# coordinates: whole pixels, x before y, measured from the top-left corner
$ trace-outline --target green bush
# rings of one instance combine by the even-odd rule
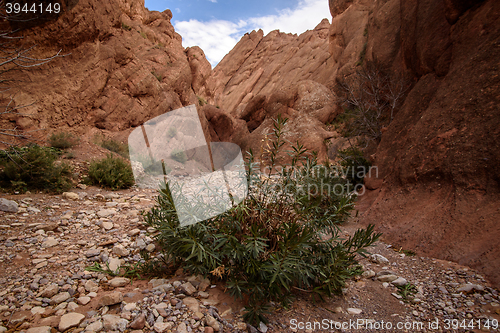
[[[319,297],[340,294],[348,278],[361,272],[356,260],[356,253],[364,255],[365,248],[377,240],[380,235],[373,233],[373,226],[358,231],[351,237],[344,240],[340,238],[339,227],[349,216],[354,204],[353,194],[347,193],[345,181],[331,172],[332,165],[318,165],[315,155],[309,158],[303,146],[297,143],[289,153],[291,161],[287,168],[277,166],[278,154],[284,147],[283,130],[286,119],[278,118],[275,123],[274,136],[270,151],[264,161],[256,162],[251,150],[246,165],[250,190],[248,196],[241,203],[222,214],[199,223],[181,227],[176,212],[173,198],[168,186],[160,190],[156,206],[145,215],[145,221],[160,232],[156,237],[164,252],[164,258],[169,258],[172,266],[181,265],[192,274],[211,274],[223,280],[231,294],[246,301],[245,320],[257,325],[260,321],[266,322],[265,314],[269,309],[270,301],[279,301],[286,307],[292,299],[294,290],[306,290]],[[272,171],[273,177],[261,177],[258,171],[263,166]],[[336,192],[327,185],[339,186]]]
[[[48,140],[51,147],[55,148],[64,149],[72,148],[73,146],[77,145],[79,140],[72,135],[71,133],[63,132],[59,132],[57,133],[53,133],[53,134],[49,136]]]
[[[168,130],[167,134],[169,138],[172,138],[176,136],[177,134],[177,129],[174,127],[170,127]]]
[[[132,170],[129,164],[128,164],[120,158],[115,158],[109,153],[107,157],[98,161],[92,161],[89,168],[88,175],[88,179],[91,184],[96,185],[114,190],[129,188],[134,184],[134,178]]]
[[[359,148],[355,147],[351,147],[346,149],[337,151],[341,159],[340,165],[344,168],[344,173],[348,181],[355,185],[359,184],[363,184],[364,176],[368,174],[371,166],[370,162],[364,158],[363,153]]]
[[[175,149],[171,152],[171,158],[178,162],[182,163],[182,164],[186,163],[187,159],[186,153],[183,150]]]
[[[4,151],[0,151],[0,183],[3,188],[10,188],[22,192],[29,190],[38,190],[50,192],[61,193],[71,188],[72,184],[72,171],[70,166],[63,162],[57,161],[58,155],[53,149],[36,145],[31,145],[24,147],[14,147]]]
[[[122,28],[123,29],[127,31],[130,31],[132,28],[126,24],[122,22],[121,24]]]
[[[202,97],[197,95],[198,101],[200,106],[204,106],[205,105],[209,103]]]
[[[160,82],[161,82],[163,78],[161,74],[155,73],[157,72],[153,70],[152,72],[151,72],[154,77]]]
[[[129,158],[129,149],[128,144],[121,143],[112,139],[102,139],[97,142],[98,145],[110,151],[114,152],[127,159]]]

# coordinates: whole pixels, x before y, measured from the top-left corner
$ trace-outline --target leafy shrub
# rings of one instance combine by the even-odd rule
[[[98,161],[92,161],[89,168],[88,173],[89,174],[88,179],[90,183],[96,185],[112,189],[113,190],[123,189],[131,187],[134,183],[134,178],[131,167],[124,161],[120,158],[115,158],[109,153],[106,158]]]
[[[157,160],[152,160],[150,156],[148,155],[139,154],[135,154],[134,156],[134,160],[140,163],[144,169],[145,172],[149,174],[154,174],[158,175],[159,174],[163,174],[163,166],[164,166],[162,162]],[[165,165],[165,174],[169,174],[172,170],[168,165]]]
[[[197,96],[198,100],[200,106],[204,106],[205,105],[209,103],[203,98],[204,97],[199,96]]]
[[[156,79],[160,82],[161,82],[163,78],[161,74],[155,73],[157,72],[153,70],[152,72],[151,72],[153,76],[155,76]]]
[[[359,148],[355,147],[350,147],[343,150],[339,150],[338,153],[341,159],[340,165],[344,168],[344,173],[348,181],[355,185],[363,183],[364,178],[369,172],[371,165],[369,161],[364,158],[363,153]]]
[[[170,127],[168,130],[167,134],[169,138],[172,138],[176,136],[177,134],[177,129],[174,127]]]
[[[121,143],[112,139],[100,139],[102,140],[98,140],[97,144],[103,148],[116,153],[123,157],[128,159],[129,157],[129,149],[128,144]]]
[[[58,155],[53,149],[36,145],[32,145],[24,147],[14,147],[4,151],[0,151],[0,182],[3,188],[11,188],[17,191],[24,192],[28,190],[40,190],[50,192],[61,193],[71,188],[72,184],[72,171],[70,166],[65,163],[57,161]]]
[[[48,140],[51,147],[56,148],[63,149],[67,149],[77,145],[79,140],[72,135],[71,133],[63,132],[59,132],[57,133],[53,133],[53,134],[49,136]]]
[[[291,163],[285,168],[277,165],[278,155],[284,144],[282,137],[285,120],[280,117],[275,122],[273,142],[263,161],[256,162],[251,150],[246,165],[250,190],[248,196],[241,203],[222,214],[199,223],[181,227],[176,212],[172,195],[167,184],[159,193],[156,206],[145,215],[145,221],[160,232],[156,237],[164,252],[164,258],[170,258],[172,265],[182,265],[193,274],[211,274],[225,281],[229,292],[247,303],[244,319],[256,325],[261,321],[266,322],[265,314],[269,309],[269,301],[279,301],[286,306],[292,299],[292,290],[306,290],[320,297],[340,293],[348,278],[360,272],[355,256],[366,252],[365,248],[377,240],[380,235],[373,233],[373,226],[357,231],[353,236],[343,241],[339,236],[339,225],[345,221],[353,208],[354,196],[346,192],[346,182],[331,171],[332,165],[319,165],[315,156],[307,157],[305,148],[298,143],[290,150]],[[264,165],[270,172],[270,176],[261,176],[258,171]],[[326,185],[338,186],[336,191]]]
[[[122,28],[123,29],[127,31],[130,31],[132,28],[126,24],[122,22],[121,24]]]
[[[187,157],[185,152],[183,150],[175,149],[171,152],[171,155],[172,159],[183,164],[187,161]]]

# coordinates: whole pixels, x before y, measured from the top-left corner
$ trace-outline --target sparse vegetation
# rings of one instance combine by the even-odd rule
[[[132,28],[123,22],[121,23],[122,29],[123,29],[127,31],[130,31]]]
[[[203,106],[207,104],[207,101],[202,97],[201,96],[197,96],[198,100],[200,106]]]
[[[362,66],[364,62],[366,54],[367,45],[366,41],[363,45],[362,49],[359,56],[359,60],[357,61],[355,65],[358,66]]]
[[[252,323],[266,322],[265,314],[269,309],[269,301],[277,301],[286,306],[293,300],[293,291],[301,290],[320,297],[341,293],[347,279],[361,272],[355,258],[356,253],[364,255],[366,248],[378,239],[380,235],[373,232],[373,226],[358,231],[351,237],[341,240],[338,226],[345,221],[354,205],[353,196],[347,192],[345,180],[329,172],[330,165],[318,165],[315,155],[310,158],[303,146],[297,142],[289,153],[292,160],[286,168],[280,168],[278,164],[284,144],[283,129],[287,119],[277,118],[272,141],[262,160],[257,163],[251,150],[247,162],[247,178],[251,185],[251,190],[247,198],[238,205],[218,216],[186,227],[180,227],[172,195],[167,185],[161,190],[155,207],[145,215],[145,222],[160,231],[156,239],[164,251],[163,258],[169,258],[168,264],[176,267],[181,265],[192,274],[209,274],[226,282],[226,287],[232,295],[244,300],[247,304],[244,319]],[[261,177],[257,171],[263,165],[277,177]],[[326,184],[345,190],[341,192],[326,190]],[[311,189],[319,184],[324,184],[320,191]]]
[[[54,148],[65,149],[71,148],[78,144],[78,138],[74,137],[71,133],[65,132],[57,132],[59,133],[54,133],[50,135],[48,139],[50,146]]]
[[[159,82],[163,82],[162,81],[163,78],[161,74],[156,73],[156,71],[154,70],[151,72],[154,77],[155,75],[155,77]]]
[[[171,127],[168,129],[167,136],[170,138],[172,138],[176,136],[177,134],[177,129],[175,127]]]
[[[376,64],[368,63],[363,68],[358,70],[352,74],[343,78],[338,84],[336,89],[346,113],[350,115],[344,126],[344,135],[348,137],[361,137],[367,140],[374,140],[377,142],[380,140],[383,126],[388,125],[393,118],[395,112],[399,109],[409,87],[409,81],[402,76],[385,74]]]
[[[402,297],[405,302],[409,301],[412,296],[417,292],[416,286],[410,283],[408,283],[402,286],[398,286],[398,294],[402,296]]]
[[[30,145],[25,147],[13,147],[5,151],[0,151],[0,183],[3,188],[10,189],[21,192],[29,190],[37,190],[49,192],[60,193],[68,190],[72,185],[72,171],[70,166],[63,162],[57,161],[58,157],[57,151],[51,148],[43,147],[36,145]]]
[[[171,158],[174,160],[183,164],[186,163],[187,159],[186,153],[183,150],[175,149],[171,152]]]
[[[129,150],[128,144],[119,142],[115,140],[111,139],[107,139],[98,137],[95,137],[94,140],[95,143],[103,148],[118,154],[123,157],[127,159],[129,158]]]
[[[139,32],[141,36],[145,39],[147,39],[147,35],[143,32],[141,31]]]
[[[338,154],[341,159],[340,164],[344,168],[346,177],[348,181],[355,185],[363,183],[364,176],[368,174],[371,163],[364,158],[363,153],[359,148],[354,147],[350,147],[343,150],[339,150]]]
[[[406,256],[415,256],[416,254],[415,252],[411,250],[408,250],[401,248],[398,250],[395,249],[396,252],[403,254]]]
[[[157,258],[152,258],[148,252],[144,250],[140,251],[141,260],[133,264],[125,264],[120,266],[116,271],[112,271],[108,263],[102,264],[96,262],[92,265],[85,268],[86,271],[105,273],[111,276],[120,276],[135,279],[133,278],[141,279],[150,276],[164,276],[165,274],[172,273],[165,264],[165,262],[160,260]]]
[[[129,188],[134,184],[134,177],[130,165],[128,164],[120,158],[114,157],[110,154],[105,158],[97,161],[95,160],[91,162],[88,172],[88,178],[87,182],[96,185],[114,190]]]

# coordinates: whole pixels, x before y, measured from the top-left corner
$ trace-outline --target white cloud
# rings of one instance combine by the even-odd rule
[[[201,47],[205,53],[208,60],[214,66],[231,50],[245,33],[254,30],[262,29],[266,34],[274,30],[278,29],[282,32],[299,34],[307,30],[310,30],[320,23],[322,19],[331,17],[327,1],[323,0],[301,0],[295,9],[285,9],[278,12],[278,14],[259,17],[254,17],[250,18],[245,21],[234,22],[222,20],[213,20],[206,22],[202,22],[197,20],[181,21],[174,22],[175,29],[183,38],[183,46],[185,47],[197,45]],[[215,2],[218,0],[210,0],[209,1]]]
[[[252,29],[262,29],[265,34],[278,29],[282,32],[299,34],[306,31],[314,28],[325,18],[332,18],[329,10],[328,1],[320,0],[301,0],[296,9],[286,9],[279,11],[279,15],[271,15],[260,17],[250,18],[248,21]]]
[[[217,0],[208,0],[213,3],[217,3]]]
[[[223,20],[214,20],[207,22],[201,22],[197,20],[175,22],[175,29],[183,38],[183,47],[194,46],[198,46],[202,48],[209,62],[214,66],[234,47],[241,37],[243,28],[247,24],[242,21],[235,23]]]

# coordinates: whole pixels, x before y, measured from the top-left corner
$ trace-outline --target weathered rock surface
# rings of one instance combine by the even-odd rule
[[[43,26],[26,31],[23,43],[38,44],[32,56],[54,54],[60,50],[65,57],[54,59],[49,66],[31,69],[25,74],[30,76],[19,89],[15,102],[19,105],[27,105],[37,101],[29,111],[29,116],[20,116],[1,120],[15,122],[18,128],[56,128],[75,127],[77,132],[86,133],[90,131],[107,130],[115,132],[126,130],[167,111],[198,102],[195,92],[203,85],[211,70],[210,65],[199,48],[183,49],[181,36],[176,33],[170,21],[172,14],[168,9],[163,12],[148,11],[142,2],[114,0],[105,3],[95,0],[77,2],[73,10],[64,13],[60,19]],[[24,77],[25,73],[15,74]]]

